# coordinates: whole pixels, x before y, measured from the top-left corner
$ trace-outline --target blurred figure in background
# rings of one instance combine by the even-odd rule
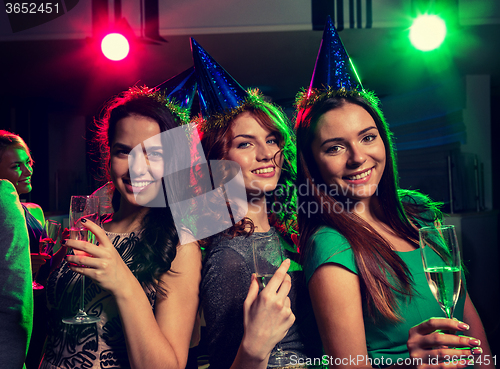
[[[0,362],[3,367],[15,369],[23,367],[32,330],[33,312],[33,299],[30,260],[28,245],[28,234],[25,220],[17,192],[13,184],[6,180],[0,179]]]
[[[18,195],[26,194],[32,191],[31,177],[33,173],[33,160],[29,148],[20,136],[4,130],[0,130],[0,179],[4,179],[10,181],[14,187]],[[45,220],[43,210],[39,205],[32,203],[21,203],[29,236],[29,247],[31,255],[32,272],[34,276],[41,266],[45,264],[51,256],[39,254],[39,242],[44,230],[44,226]],[[26,364],[27,368],[38,368],[39,363],[44,341],[46,334],[46,307],[45,294],[42,289],[35,292],[35,314],[33,322],[33,332],[27,359]],[[48,271],[41,273],[47,275]]]

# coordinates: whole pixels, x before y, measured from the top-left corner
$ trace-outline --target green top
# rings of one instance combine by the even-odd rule
[[[363,304],[363,314],[368,355],[373,361],[373,367],[391,365],[390,359],[394,365],[398,358],[407,358],[409,355],[406,344],[410,328],[432,317],[445,317],[440,307],[429,288],[423,268],[420,251],[418,249],[408,252],[396,252],[407,265],[414,281],[414,295],[410,298],[398,294],[397,297],[400,314],[403,320],[396,323],[390,322],[380,314],[377,317],[377,323],[368,313],[367,306]],[[352,250],[346,238],[337,231],[328,227],[321,227],[309,241],[311,251],[305,261],[304,266],[307,283],[317,268],[326,263],[335,263],[343,266],[352,272],[358,275],[358,270]],[[456,306],[453,316],[462,321],[466,288],[463,284],[462,292]]]

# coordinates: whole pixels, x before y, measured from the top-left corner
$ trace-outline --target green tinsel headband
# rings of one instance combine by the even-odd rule
[[[212,129],[219,129],[227,126],[235,117],[241,113],[250,109],[258,107],[265,103],[264,98],[261,92],[257,89],[248,89],[248,96],[235,108],[218,113],[214,114],[207,118],[204,118],[200,116],[194,120],[198,125],[200,130],[204,132],[208,131]]]
[[[171,99],[167,97],[166,93],[153,88],[144,87],[132,87],[128,90],[131,96],[143,96],[154,99],[162,105],[167,107],[171,113],[177,116],[180,120],[182,125],[190,123],[190,111],[186,108],[180,106],[175,99]]]
[[[378,106],[378,100],[374,93],[364,90],[360,91],[356,90],[347,90],[344,88],[339,89],[335,89],[329,86],[327,89],[314,89],[308,90],[304,89],[297,94],[295,102],[296,110],[298,111],[310,107],[326,100],[332,98],[336,96],[343,97],[353,97],[357,96],[362,97],[366,99],[375,106]]]

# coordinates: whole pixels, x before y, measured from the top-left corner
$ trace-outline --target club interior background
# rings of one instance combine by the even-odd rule
[[[70,194],[88,194],[98,186],[95,176],[100,171],[89,153],[90,126],[107,99],[134,84],[154,86],[192,66],[189,37],[194,37],[243,87],[258,87],[292,117],[295,93],[309,84],[321,38],[325,9],[334,9],[334,22],[340,29],[339,14],[345,19],[340,34],[366,88],[373,90],[381,97],[383,110],[396,137],[402,187],[418,189],[445,203],[445,210],[451,214],[447,222],[458,226],[469,273],[468,280],[471,295],[482,317],[494,349],[498,350],[500,328],[499,293],[498,211],[500,207],[499,174],[494,168],[499,165],[500,75],[500,2],[493,0],[435,0],[434,4],[450,23],[446,40],[439,49],[426,53],[413,49],[408,40],[408,28],[415,8],[423,8],[431,1],[417,0],[272,0],[235,1],[225,0],[154,0],[145,5],[142,1],[68,0],[59,2],[65,13],[58,18],[36,27],[13,33],[6,12],[0,12],[0,65],[2,86],[0,90],[0,128],[17,132],[27,141],[36,162],[33,179],[33,191],[24,200],[39,203],[50,217],[67,213]],[[130,40],[133,36],[130,55],[122,62],[106,60],[99,50],[98,39],[102,32],[110,31],[119,15],[119,6]],[[371,22],[366,8],[371,4]]]

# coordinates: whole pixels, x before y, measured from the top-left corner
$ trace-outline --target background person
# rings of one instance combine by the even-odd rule
[[[29,148],[21,137],[13,133],[4,130],[0,130],[0,179],[4,179],[9,180],[14,186],[19,195],[30,193],[32,189],[31,177],[33,173],[33,160]],[[43,232],[45,220],[42,208],[36,203],[21,203],[25,216],[29,234],[30,253],[38,255],[32,255],[33,273],[35,273],[41,265],[45,264],[46,257],[39,256],[39,242],[40,236]]]
[[[33,160],[29,148],[20,136],[4,130],[0,130],[0,179],[5,179],[10,181],[14,186],[19,196],[31,192],[32,188],[31,177],[33,173]],[[31,254],[31,273],[36,276],[38,270],[43,266],[51,256],[39,254],[39,241],[41,236],[44,232],[44,226],[45,220],[42,208],[35,203],[21,203],[29,236],[29,247]],[[45,295],[44,290],[38,290],[35,294],[34,313],[32,337],[26,361],[26,365],[28,369],[37,368],[39,363],[46,333],[46,327],[47,313]],[[39,274],[38,282],[44,284],[43,277],[48,275],[48,264]]]
[[[0,348],[0,362],[3,366],[14,369],[23,368],[32,331],[33,311],[33,301],[32,282],[29,251],[28,246],[28,235],[26,222],[16,189],[9,180],[0,179]]]

